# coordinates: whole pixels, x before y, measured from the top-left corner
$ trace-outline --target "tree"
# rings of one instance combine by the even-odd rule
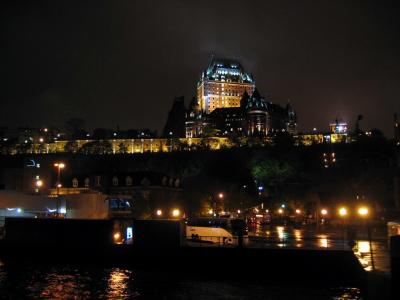
[[[295,169],[286,161],[279,161],[273,158],[257,158],[253,160],[252,165],[251,172],[254,178],[258,181],[263,183],[274,182],[283,182],[295,175]]]
[[[68,141],[65,145],[64,147],[64,151],[68,153],[77,153],[78,151],[78,143],[75,141]]]
[[[16,148],[17,152],[17,153],[21,154],[32,153],[32,149],[33,145],[31,141],[30,140],[26,141],[27,142],[17,144]]]
[[[203,137],[206,138],[210,138],[214,137],[219,136],[220,132],[220,130],[218,130],[210,126],[206,126],[203,131]]]
[[[230,132],[228,135],[228,140],[231,147],[241,147],[243,142],[241,137],[238,133],[234,132]]]
[[[83,119],[79,118],[71,118],[67,120],[65,126],[66,131],[71,138],[75,139],[80,138],[84,135],[85,131],[84,129],[85,125],[85,121]]]
[[[276,133],[273,138],[273,143],[278,147],[284,148],[287,147],[292,147],[294,144],[294,139],[292,135],[287,132],[278,132],[280,133]]]
[[[259,157],[251,160],[251,173],[254,178],[258,184],[268,185],[274,188],[276,198],[280,198],[282,194],[282,185],[292,178],[296,175],[296,170],[289,162],[285,161],[278,161],[277,159],[264,157]]]
[[[112,154],[113,152],[111,143],[107,141],[94,141],[84,144],[79,150],[79,152],[85,154]]]
[[[128,152],[128,148],[127,147],[124,143],[120,143],[118,146],[118,151],[116,151],[120,154],[126,154]]]
[[[109,130],[102,128],[97,128],[93,130],[93,134],[92,135],[93,139],[100,140],[109,138],[110,136],[111,135]]]

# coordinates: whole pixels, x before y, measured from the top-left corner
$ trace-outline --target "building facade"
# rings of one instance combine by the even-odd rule
[[[169,137],[180,138],[185,136],[185,112],[186,110],[184,102],[184,97],[182,96],[180,97],[175,97],[172,107],[168,115],[167,121],[164,127],[162,137]]]
[[[297,130],[297,119],[295,111],[290,104],[285,107],[270,102],[260,95],[256,88],[250,97],[246,90],[242,96],[238,107],[231,107],[217,108],[208,114],[205,111],[201,110],[197,100],[193,100],[186,115],[186,138],[201,137],[205,136],[207,132],[211,132],[216,136],[227,136],[231,135],[252,137],[257,136],[266,136],[280,132],[288,132],[293,135]]]
[[[244,92],[252,94],[255,88],[255,83],[251,74],[245,72],[239,61],[228,59],[221,59],[213,58],[208,67],[202,74],[197,86],[197,97],[201,110],[208,114],[209,113],[218,108],[239,107],[241,98]]]

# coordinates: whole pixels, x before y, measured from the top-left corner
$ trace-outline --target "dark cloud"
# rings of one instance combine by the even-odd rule
[[[199,74],[207,65],[211,54],[239,58],[247,70],[253,73],[258,87],[262,94],[269,95],[277,102],[285,103],[289,98],[298,111],[300,128],[306,130],[315,126],[322,128],[337,116],[353,122],[358,114],[364,114],[364,127],[381,127],[387,134],[391,134],[391,119],[394,112],[400,112],[399,35],[398,7],[396,2],[348,1],[161,1],[12,1],[2,4],[0,15],[1,108],[0,113],[0,125],[61,125],[71,116],[83,116],[91,127],[115,127],[118,123],[122,128],[145,127],[161,129],[174,95],[185,95],[188,100],[194,93]]]

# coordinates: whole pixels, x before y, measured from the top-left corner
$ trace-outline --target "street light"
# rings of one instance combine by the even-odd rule
[[[55,163],[54,166],[62,169],[65,168],[65,164],[61,162],[59,163]]]
[[[223,193],[219,193],[218,196],[221,200],[224,196],[224,194]]]
[[[38,178],[37,178],[35,182],[35,192],[38,193],[39,193],[40,188],[43,186],[43,181]]]
[[[179,209],[174,209],[172,212],[173,217],[179,217],[180,213]]]
[[[363,217],[366,217],[369,213],[369,211],[367,207],[360,207],[358,210],[358,214]]]
[[[348,208],[342,207],[340,208],[339,209],[339,216],[342,218],[343,222],[343,242],[344,244],[346,233],[345,234],[346,229],[345,218],[346,217],[348,213],[347,209]]]
[[[39,179],[35,181],[37,182],[35,184],[37,188],[39,188],[43,186],[43,181]]]
[[[327,209],[322,209],[321,211],[321,215],[326,216],[328,213]]]
[[[347,216],[348,213],[347,208],[343,207],[342,206],[339,210],[339,214],[342,218],[343,217]]]
[[[295,210],[296,214],[300,214],[301,212],[301,210],[299,209],[297,209]]]
[[[57,169],[57,181],[56,185],[57,191],[57,201],[56,205],[57,213],[59,212],[59,190],[61,186],[62,186],[60,181],[61,175],[61,170],[65,168],[65,164],[62,162],[58,162],[54,164],[54,168],[55,166]]]
[[[162,210],[158,209],[156,212],[157,216],[161,216],[162,214]]]

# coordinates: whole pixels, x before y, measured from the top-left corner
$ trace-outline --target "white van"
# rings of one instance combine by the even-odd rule
[[[220,218],[199,218],[197,219],[191,219],[187,221],[186,228],[186,236],[187,240],[192,241],[206,242],[215,244],[226,245],[238,245],[238,237],[240,234],[244,237],[247,237],[247,230],[245,221],[240,219]]]

